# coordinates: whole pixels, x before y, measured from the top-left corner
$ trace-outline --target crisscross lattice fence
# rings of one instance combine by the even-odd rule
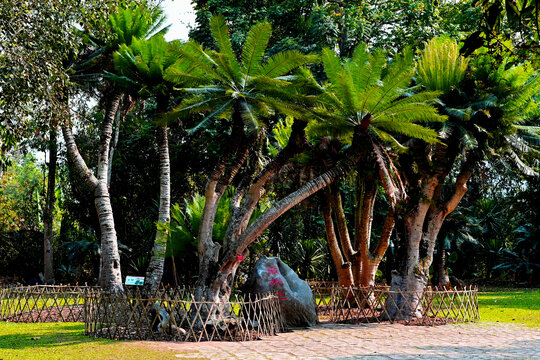
[[[275,335],[283,329],[280,306],[277,297],[272,294],[244,295],[233,295],[229,302],[218,304],[210,302],[195,301],[189,288],[164,289],[151,296],[143,294],[139,291],[127,291],[121,295],[104,293],[89,296],[85,304],[86,317],[85,326],[85,333],[91,336],[117,339],[159,340],[174,341],[241,341],[258,339],[263,336]]]
[[[88,294],[97,292],[100,288],[87,286],[39,285],[34,286],[8,287],[0,289],[0,320],[4,321],[33,323],[44,322],[80,322],[84,321],[84,305],[85,299]]]
[[[450,323],[475,321],[479,319],[478,306],[478,289],[471,287],[462,290],[427,288],[422,292],[390,291],[390,286],[360,287],[341,287],[336,284],[310,282],[314,295],[320,319],[327,319],[332,322],[347,323],[371,323],[387,321],[393,322],[398,321],[406,324],[423,325],[436,325]],[[420,317],[409,317],[411,313],[420,314]],[[411,299],[420,299],[415,302]]]

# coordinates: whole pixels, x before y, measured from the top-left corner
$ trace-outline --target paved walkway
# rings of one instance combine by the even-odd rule
[[[274,360],[289,359],[338,359],[342,360],[363,359],[540,359],[540,329],[523,327],[507,324],[470,324],[448,325],[435,327],[409,326],[394,324],[345,325],[339,324],[322,324],[309,329],[302,329],[257,341],[236,343],[222,342],[190,343],[152,343],[152,345],[171,349],[178,352],[178,359],[188,359],[192,358],[216,360],[221,359],[270,359]]]

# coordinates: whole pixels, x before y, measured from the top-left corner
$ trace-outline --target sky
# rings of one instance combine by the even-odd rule
[[[167,16],[167,24],[173,24],[165,37],[168,41],[177,39],[182,40],[188,40],[189,27],[194,25],[195,21],[195,13],[191,4],[191,0],[164,0],[161,4]]]

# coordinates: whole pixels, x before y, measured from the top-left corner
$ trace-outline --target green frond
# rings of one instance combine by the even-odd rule
[[[230,41],[229,30],[224,17],[222,14],[214,16],[210,19],[210,28],[213,38],[219,49],[222,66],[226,66],[227,70],[226,70],[232,78],[237,81],[241,80],[238,77],[240,73],[240,65],[233,50],[232,45]]]
[[[133,5],[126,8],[119,7],[116,13],[112,13],[109,17],[109,23],[115,35],[115,39],[110,46],[115,48],[121,44],[131,45],[133,38],[144,39],[148,39],[154,36],[164,35],[169,27],[161,28],[166,20],[166,16],[160,7],[149,9],[143,6]]]
[[[466,149],[474,149],[478,147],[478,142],[469,132],[463,131],[463,134],[461,138],[461,142]]]
[[[402,106],[406,105],[419,104],[423,104],[433,102],[436,98],[442,94],[441,92],[437,91],[423,91],[403,98],[389,103],[384,106],[380,106],[378,110],[382,112],[400,108]]]
[[[531,151],[532,149],[522,138],[514,134],[507,136],[506,139],[510,146],[514,149],[521,153],[527,153]]]
[[[240,114],[245,125],[247,130],[247,135],[252,134],[256,132],[258,128],[259,124],[258,125],[257,117],[253,111],[252,107],[246,102],[241,100],[240,105],[241,110]]]
[[[215,119],[217,117],[231,107],[233,103],[232,99],[223,104],[208,115],[196,126],[188,131],[190,135],[196,132],[201,129],[207,128]]]
[[[434,38],[425,43],[425,47],[421,54],[420,59],[417,64],[418,79],[428,90],[438,90],[446,93],[452,88],[456,86],[463,80],[468,64],[468,60],[460,55],[456,42],[452,39],[448,38]]]
[[[521,159],[512,149],[508,149],[506,152],[514,165],[517,167],[520,172],[528,176],[540,176],[540,175],[536,170],[524,163]]]
[[[200,94],[219,93],[226,94],[227,91],[228,90],[222,87],[210,85],[211,86],[205,86],[197,88],[183,88],[182,90],[190,94]]]
[[[393,101],[403,93],[405,88],[407,88],[411,81],[414,69],[412,62],[412,54],[409,49],[405,49],[402,54],[397,56],[387,68],[388,69],[386,75],[382,78],[383,84],[380,90],[379,98],[373,107],[372,111],[375,111],[379,106],[383,107]]]
[[[193,72],[189,71],[183,71],[178,68],[173,66],[166,69],[164,76],[164,79],[172,83],[180,85],[181,84],[186,84],[190,85],[207,83],[209,80],[206,76],[197,74]]]
[[[223,78],[225,78],[230,82],[239,86],[244,85],[241,83],[243,79],[242,74],[239,67],[232,63],[227,55],[223,53],[219,52],[212,51],[208,53],[208,54],[215,64],[217,65],[214,70]]]
[[[382,130],[375,128],[377,127],[372,127],[370,130],[373,134],[383,142],[389,144],[395,152],[401,153],[406,152],[409,148],[403,145],[398,141],[390,134]]]
[[[326,75],[328,78],[331,84],[337,84],[340,79],[343,69],[340,59],[334,51],[328,48],[324,48],[321,53],[321,57]]]
[[[416,138],[420,139],[428,143],[435,143],[439,142],[437,138],[437,133],[435,130],[427,128],[417,124],[411,123],[402,123],[394,121],[377,121],[376,127],[384,131],[388,132],[401,134],[409,137]]]
[[[292,70],[300,66],[316,61],[317,57],[310,55],[305,55],[300,52],[296,50],[288,50],[288,51],[276,53],[271,57],[268,60],[262,67],[259,74],[272,78],[285,75],[289,73]]]
[[[358,73],[353,74],[357,91],[362,91],[370,87],[378,85],[383,69],[386,64],[386,54],[382,51],[377,51],[372,55],[367,54],[367,61],[362,57],[358,56],[358,61],[353,57],[352,63],[356,65],[355,69]]]
[[[436,108],[427,103],[410,103],[408,104],[403,104],[400,106],[391,108],[387,110],[378,112],[373,116],[375,120],[382,117],[388,117],[399,118],[399,121],[408,122],[442,122],[447,120],[447,116],[439,114]]]
[[[214,69],[217,65],[212,58],[207,55],[199,44],[194,41],[190,41],[183,46],[183,48],[178,51],[180,57],[174,65],[172,65],[172,69],[178,69],[179,72],[183,72],[187,65],[188,64],[202,73],[204,78],[209,78],[208,84],[211,79],[220,79],[221,75]],[[168,78],[166,73],[165,79],[173,81],[173,78]]]
[[[270,24],[267,22],[263,22],[255,25],[251,28],[248,34],[247,39],[244,45],[242,55],[242,62],[246,76],[252,76],[257,75],[260,69],[262,60],[272,32]]]
[[[540,135],[540,126],[534,126],[518,125],[514,125],[515,128],[529,133],[536,133],[536,135]]]

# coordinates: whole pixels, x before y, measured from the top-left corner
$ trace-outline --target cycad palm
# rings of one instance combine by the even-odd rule
[[[412,79],[414,67],[411,53],[407,51],[388,65],[384,52],[377,52],[370,54],[362,44],[356,48],[352,58],[341,62],[332,49],[324,49],[322,55],[325,72],[328,78],[322,97],[324,106],[316,107],[314,112],[318,119],[310,125],[312,133],[322,133],[340,137],[353,142],[353,147],[359,146],[364,148],[365,157],[361,164],[367,169],[378,168],[392,208],[404,194],[397,173],[392,170],[393,166],[391,160],[386,154],[379,140],[386,141],[395,146],[403,148],[395,138],[394,134],[417,138],[430,142],[437,142],[437,134],[434,130],[421,126],[417,122],[443,121],[445,117],[438,115],[437,110],[428,103],[438,96],[440,92],[426,92],[408,96],[406,90]],[[373,284],[376,269],[384,254],[393,225],[393,209],[390,210],[381,239],[375,251],[370,253],[371,223],[377,186],[376,176],[363,176],[357,173],[358,181],[356,188],[356,212],[355,233],[357,249],[353,248],[353,243],[350,239],[338,189],[334,187],[327,192],[328,199],[338,221],[338,230],[345,258],[352,263],[352,273],[348,272],[340,275],[340,282],[350,284],[354,280],[357,285],[367,286]],[[329,237],[330,246],[338,249],[334,235]],[[363,140],[354,142],[354,136],[362,136]],[[342,264],[336,263],[337,269],[343,268]],[[332,223],[328,222],[327,227],[333,227]],[[336,258],[341,263],[341,255]]]
[[[68,121],[62,127],[67,150],[81,177],[94,193],[94,200],[98,215],[101,231],[101,274],[100,285],[106,289],[118,291],[122,290],[122,283],[117,238],[107,182],[109,171],[109,160],[112,131],[115,116],[117,112],[122,94],[119,90],[108,84],[103,92],[105,114],[100,133],[100,141],[98,155],[98,167],[96,176],[91,172],[78,150]],[[73,80],[80,83],[89,84],[102,78],[104,71],[112,69],[112,52],[119,48],[121,43],[131,43],[134,37],[146,38],[155,34],[163,20],[163,13],[157,8],[152,10],[142,7],[131,7],[124,9],[118,9],[118,13],[110,16],[109,25],[114,38],[108,42],[103,42],[89,36],[91,46],[96,50],[83,55],[78,62],[71,67]]]
[[[399,146],[399,144],[392,134],[399,134],[420,139],[432,143],[437,141],[437,134],[434,130],[421,126],[417,122],[445,121],[445,117],[439,115],[436,109],[428,103],[441,94],[437,91],[421,92],[408,97],[406,91],[412,79],[414,68],[412,60],[412,54],[408,51],[394,59],[391,64],[387,62],[385,54],[381,52],[368,53],[365,46],[361,45],[356,48],[352,58],[341,62],[333,50],[324,49],[322,55],[324,69],[328,79],[323,96],[325,107],[320,107],[314,110],[320,120],[311,125],[313,131],[323,131],[350,139],[355,129],[364,129],[384,141],[390,141]]]
[[[183,102],[176,110],[176,114],[186,116],[193,114],[206,113],[206,117],[193,130],[206,127],[215,119],[232,116],[243,121],[248,133],[256,132],[262,119],[276,112],[301,117],[303,113],[299,103],[305,102],[309,99],[298,94],[297,90],[285,76],[297,67],[314,60],[314,58],[294,50],[278,53],[263,62],[271,31],[269,23],[265,22],[257,24],[250,30],[242,52],[241,61],[238,60],[232,48],[225,20],[221,15],[212,17],[210,24],[213,37],[220,51],[205,51],[195,42],[188,43],[180,52],[180,60],[166,72],[165,79],[177,83],[182,83],[187,80],[197,81],[200,87],[183,90],[195,96]],[[197,69],[202,70],[205,74],[194,74],[185,63],[191,63]]]

